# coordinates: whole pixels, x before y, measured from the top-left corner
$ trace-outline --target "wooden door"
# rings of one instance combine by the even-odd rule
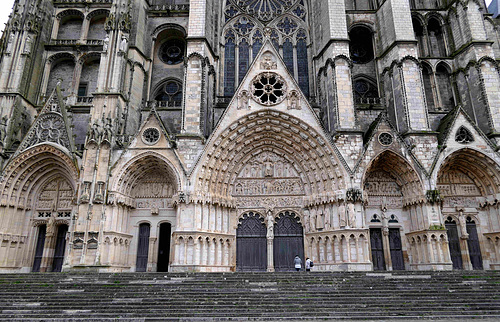
[[[157,269],[158,272],[168,272],[169,256],[170,252],[171,234],[171,223],[162,223],[160,226],[159,243]]]
[[[453,265],[453,269],[463,269],[463,265],[459,238],[458,233],[457,225],[455,221],[450,217],[445,221],[445,226],[447,230],[448,241],[449,245],[450,254]]]
[[[472,265],[473,269],[483,269],[482,257],[480,247],[477,231],[477,228],[475,222],[471,217],[467,217],[466,226],[467,233],[469,234],[469,239],[467,240],[470,260]]]
[[[148,223],[144,223],[139,226],[138,246],[136,266],[136,272],[145,272],[147,268],[148,258],[149,244],[150,230],[150,226]]]
[[[371,249],[373,266],[374,270],[386,270],[385,264],[383,244],[382,236],[382,232],[381,228],[370,228],[370,235]]]
[[[274,267],[275,271],[291,271],[295,270],[294,265],[294,259],[297,254],[302,259],[303,263],[305,262],[304,253],[304,249],[303,228],[300,222],[300,218],[293,212],[286,211],[279,214],[274,225],[274,242],[273,246],[274,258]]]
[[[59,272],[62,270],[62,266],[64,261],[64,256],[66,244],[66,235],[68,230],[68,226],[63,224],[64,225],[59,225],[57,231],[56,243],[53,261],[52,268],[52,272]]]
[[[236,242],[237,251],[236,262],[236,267],[238,271],[266,271],[267,267],[267,250],[266,235],[267,231],[264,219],[257,214],[252,212],[247,212],[239,221],[236,236],[237,237]]]
[[[42,225],[38,227],[38,233],[36,245],[35,254],[32,270],[34,272],[38,272],[40,271],[40,267],[43,255],[45,241],[46,233],[46,225]]]
[[[400,228],[389,228],[389,243],[391,256],[392,266],[393,270],[403,270],[405,269],[402,249],[402,245],[400,233]]]

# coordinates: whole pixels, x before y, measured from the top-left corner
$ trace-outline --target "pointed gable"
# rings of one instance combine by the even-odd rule
[[[148,116],[141,126],[135,137],[130,144],[129,149],[135,149],[156,147],[163,148],[170,148],[175,146],[175,143],[171,140],[170,136],[156,110],[153,106]]]
[[[237,119],[260,110],[267,110],[271,109],[287,113],[300,119],[320,133],[324,133],[323,128],[316,114],[313,110],[296,81],[289,71],[281,57],[272,44],[267,38],[262,47],[254,60],[250,66],[247,73],[241,82],[227,108],[221,117],[219,122],[213,133],[215,136]]]
[[[64,148],[70,153],[74,153],[75,151],[71,128],[66,109],[58,86],[52,93],[37,117],[14,155],[16,155],[35,145],[43,143],[52,143]]]

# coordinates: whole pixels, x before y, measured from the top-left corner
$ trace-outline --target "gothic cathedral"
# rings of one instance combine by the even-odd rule
[[[488,14],[483,0],[16,0],[0,44],[0,272],[38,272],[84,270],[100,272],[179,272],[284,271],[292,269],[295,255],[312,258],[317,271],[500,269],[500,19]]]

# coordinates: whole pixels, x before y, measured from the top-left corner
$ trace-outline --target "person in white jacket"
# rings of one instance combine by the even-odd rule
[[[305,267],[305,268],[308,273],[311,269],[311,262],[312,262],[310,258],[306,258]]]

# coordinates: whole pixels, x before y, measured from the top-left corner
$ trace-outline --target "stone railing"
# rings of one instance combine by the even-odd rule
[[[182,108],[182,102],[176,101],[151,101],[149,102],[148,103],[148,108],[154,107],[158,109],[159,108]]]
[[[58,39],[56,40],[51,40],[49,44],[51,45],[58,46],[70,46],[77,45],[79,40],[77,39]]]
[[[407,246],[410,264],[413,270],[452,270],[452,264],[449,250],[447,234],[446,230],[422,230],[420,231],[411,232],[406,234],[407,242]]]
[[[93,46],[102,46],[104,44],[104,40],[92,39],[87,39],[86,41],[86,45]]]
[[[150,6],[150,11],[159,11],[184,12],[189,12],[190,5],[188,4],[165,4],[163,5],[154,5]]]
[[[381,106],[381,107],[385,105],[385,99],[382,97],[371,97],[363,98],[357,97],[359,98],[355,98],[355,105],[359,107],[366,107],[364,106],[376,107]]]
[[[52,2],[56,4],[59,3],[65,3],[78,4],[111,4],[113,0],[55,0]]]
[[[93,100],[93,97],[91,96],[78,96],[77,98],[77,102],[76,102],[78,105],[83,104],[83,105],[92,104]]]

